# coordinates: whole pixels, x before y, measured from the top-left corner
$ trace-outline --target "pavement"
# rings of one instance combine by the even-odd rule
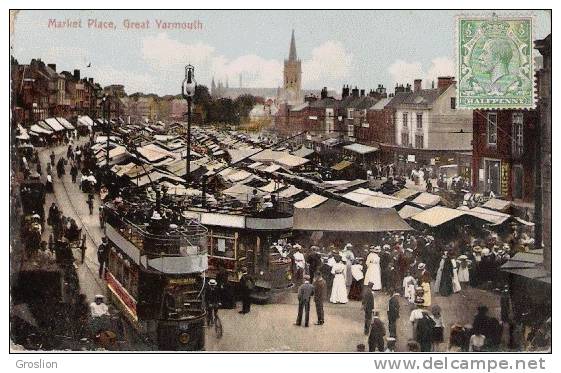
[[[75,263],[82,293],[86,295],[88,300],[93,300],[96,294],[106,295],[106,289],[105,282],[98,275],[97,249],[104,235],[103,231],[99,225],[98,209],[100,204],[99,196],[95,195],[94,208],[94,214],[90,216],[87,204],[87,195],[80,190],[78,182],[73,184],[69,172],[69,166],[66,166],[66,173],[60,180],[53,171],[53,187],[54,193],[47,193],[45,205],[45,215],[53,202],[55,202],[64,215],[75,219],[79,227],[83,227],[82,233],[86,233],[86,255],[84,264],[80,264],[80,250],[74,250]],[[56,161],[62,156],[66,157],[67,145],[54,148],[44,148],[39,151],[39,158],[43,172],[43,178],[47,177],[45,172],[51,151],[54,151]],[[47,224],[42,239],[47,241],[52,229]],[[77,142],[79,146],[88,140],[83,138]]]
[[[206,332],[206,350],[211,351],[336,351],[347,352],[356,351],[356,346],[361,343],[367,345],[367,336],[363,335],[364,315],[360,302],[350,301],[345,305],[325,302],[325,325],[316,327],[315,304],[311,305],[310,327],[306,328],[293,325],[296,319],[298,301],[296,293],[290,290],[276,304],[252,305],[250,313],[243,315],[236,312],[241,308],[219,311],[224,331],[222,339],[217,339],[213,329],[208,328]],[[60,179],[54,176],[54,194],[47,194],[45,210],[55,201],[65,216],[73,217],[85,230],[87,237],[86,259],[84,264],[79,264],[80,252],[75,251],[76,264],[82,292],[91,300],[96,293],[106,294],[106,287],[104,281],[98,278],[98,267],[96,250],[104,234],[99,225],[98,215],[99,199],[96,195],[93,215],[90,215],[86,203],[87,195],[79,190],[79,183],[73,184],[67,169],[67,174]],[[472,324],[478,305],[487,305],[490,315],[498,316],[500,312],[499,295],[479,289],[467,288],[446,298],[433,294],[433,304],[440,305],[445,326],[444,339],[448,341],[450,326],[455,323]],[[411,307],[401,298],[401,316],[397,324],[398,335],[397,351],[406,351],[406,344],[412,333],[409,317]],[[375,308],[380,311],[381,319],[387,327],[386,311],[389,295],[377,293],[375,297]],[[39,155],[44,171],[52,148],[40,150]],[[54,148],[56,158],[66,155],[66,146]],[[446,342],[438,349],[443,351],[448,347]]]

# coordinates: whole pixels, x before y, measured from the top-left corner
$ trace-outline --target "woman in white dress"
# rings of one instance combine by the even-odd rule
[[[461,287],[460,282],[458,276],[459,263],[455,259],[451,259],[451,260],[453,267],[453,273],[452,282],[453,292],[456,293],[460,291],[461,291]]]
[[[331,273],[335,276],[334,277],[330,299],[330,303],[347,303],[348,301],[346,283],[346,266],[338,256],[336,262],[332,267]]]
[[[381,290],[382,286],[381,280],[380,259],[379,255],[377,254],[381,252],[381,246],[377,246],[370,249],[370,253],[366,260],[367,271],[364,280],[364,285],[368,287],[371,282],[372,286],[372,290]]]
[[[466,255],[461,255],[456,259],[459,263],[458,274],[458,279],[460,282],[460,284],[465,284],[469,283],[470,280],[469,275],[469,261]]]

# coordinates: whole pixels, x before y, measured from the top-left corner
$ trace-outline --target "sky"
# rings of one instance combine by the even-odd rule
[[[230,87],[238,87],[240,73],[245,87],[276,87],[282,85],[283,59],[288,58],[291,30],[295,32],[297,53],[302,62],[302,88],[318,89],[324,86],[339,91],[344,83],[368,90],[382,84],[392,90],[396,83],[410,83],[417,78],[423,79],[423,86],[428,87],[438,76],[455,75],[455,52],[456,16],[462,14],[491,15],[492,11],[391,11],[387,10],[369,11],[283,11],[204,11],[200,10],[184,11],[20,11],[17,16],[11,41],[12,54],[22,63],[28,63],[33,58],[40,58],[47,63],[57,63],[57,71],[80,69],[82,77],[92,77],[103,85],[124,83],[127,93],[141,92],[162,94],[180,94],[185,64],[194,64],[196,82],[210,87],[211,79],[228,81]],[[534,15],[534,39],[541,39],[551,33],[550,11],[517,12],[508,10],[509,15]],[[188,23],[199,26],[195,29],[170,30],[158,26],[157,21]],[[81,20],[81,28],[55,28],[49,20]],[[126,22],[136,22],[139,27],[148,23],[148,28],[126,28]],[[114,28],[97,28],[97,24],[108,26],[113,21]]]

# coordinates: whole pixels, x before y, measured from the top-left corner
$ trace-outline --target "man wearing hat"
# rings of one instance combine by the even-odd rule
[[[310,282],[313,283],[315,274],[321,266],[322,262],[320,254],[318,253],[319,247],[317,246],[313,246],[309,249],[312,251],[308,254],[306,262],[308,263],[310,279]]]
[[[295,265],[295,279],[297,280],[301,280],[305,270],[305,264],[306,266],[305,258],[302,252],[301,251],[302,247],[297,243],[292,247],[295,251],[293,255],[293,257]]]
[[[423,292],[424,306],[428,308],[431,304],[431,290],[430,285],[431,281],[431,277],[430,273],[426,269],[426,265],[423,263],[418,263],[418,274],[419,272],[418,280],[418,284],[423,288]]]
[[[396,323],[399,318],[400,306],[399,299],[400,295],[396,290],[390,298],[388,302],[388,309],[387,313],[388,319],[388,328],[390,337],[397,337],[396,328]]]
[[[316,308],[317,317],[317,321],[316,325],[324,325],[324,316],[323,303],[326,298],[327,291],[327,287],[326,282],[323,278],[322,272],[318,272],[315,277],[313,282],[314,292],[313,296]]]
[[[109,245],[107,237],[103,237],[102,242],[99,246],[97,251],[97,255],[99,266],[99,278],[103,278],[107,268],[107,264],[109,253]]]
[[[298,300],[299,302],[297,319],[295,325],[301,326],[302,318],[302,314],[304,310],[305,313],[304,327],[309,327],[310,299],[314,293],[314,288],[312,284],[310,284],[310,276],[304,274],[304,280],[303,284],[299,286],[298,293]]]
[[[372,289],[365,285],[362,298],[362,306],[365,314],[364,333],[366,335],[368,335],[372,320],[372,313],[374,309],[375,305],[374,293]]]
[[[380,353],[384,351],[384,337],[386,333],[385,331],[385,327],[382,321],[380,320],[378,311],[372,311],[373,320],[370,328],[370,332],[368,340],[369,350],[371,352],[375,352],[377,349]]]
[[[389,281],[388,280],[388,272],[390,264],[392,260],[391,253],[391,247],[387,244],[382,245],[382,250],[379,255],[380,257],[381,279],[382,288],[388,291],[389,286],[388,285]]]
[[[90,305],[90,311],[91,317],[95,318],[105,316],[109,316],[108,306],[103,302],[104,296],[100,294],[96,295],[95,296],[95,300]]]
[[[207,284],[205,291],[204,297],[207,315],[207,325],[213,325],[216,318],[218,309],[220,304],[220,295],[217,281],[214,279],[210,279]]]
[[[245,314],[250,312],[251,301],[250,296],[252,291],[254,287],[254,283],[252,278],[248,273],[247,267],[242,267],[241,272],[242,274],[240,278],[240,289],[242,304],[242,310],[238,312],[241,314]]]

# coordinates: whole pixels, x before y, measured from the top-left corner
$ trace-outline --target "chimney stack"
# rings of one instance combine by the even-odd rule
[[[352,91],[352,96],[356,98],[359,97],[359,90],[355,85],[355,87]]]
[[[327,87],[323,87],[323,89],[321,91],[321,99],[323,99],[327,98]]]
[[[414,92],[418,92],[421,91],[422,87],[422,79],[415,79],[414,82]]]
[[[342,91],[342,99],[343,99],[349,96],[349,89],[348,85],[344,85]]]
[[[407,92],[411,92],[411,86],[408,82],[405,87],[405,90],[403,91]]]
[[[56,64],[53,64],[51,63],[47,65],[47,66],[56,72]]]
[[[89,83],[93,84],[94,78],[89,78]]]
[[[363,97],[365,96],[365,89],[361,89],[360,92],[360,96]]]
[[[443,92],[444,91],[451,85],[455,83],[454,79],[455,78],[450,76],[447,76],[443,77],[438,77],[438,81],[437,85],[439,92]]]
[[[80,79],[80,70],[78,69],[74,69],[74,73],[73,75],[75,80],[79,81]]]

